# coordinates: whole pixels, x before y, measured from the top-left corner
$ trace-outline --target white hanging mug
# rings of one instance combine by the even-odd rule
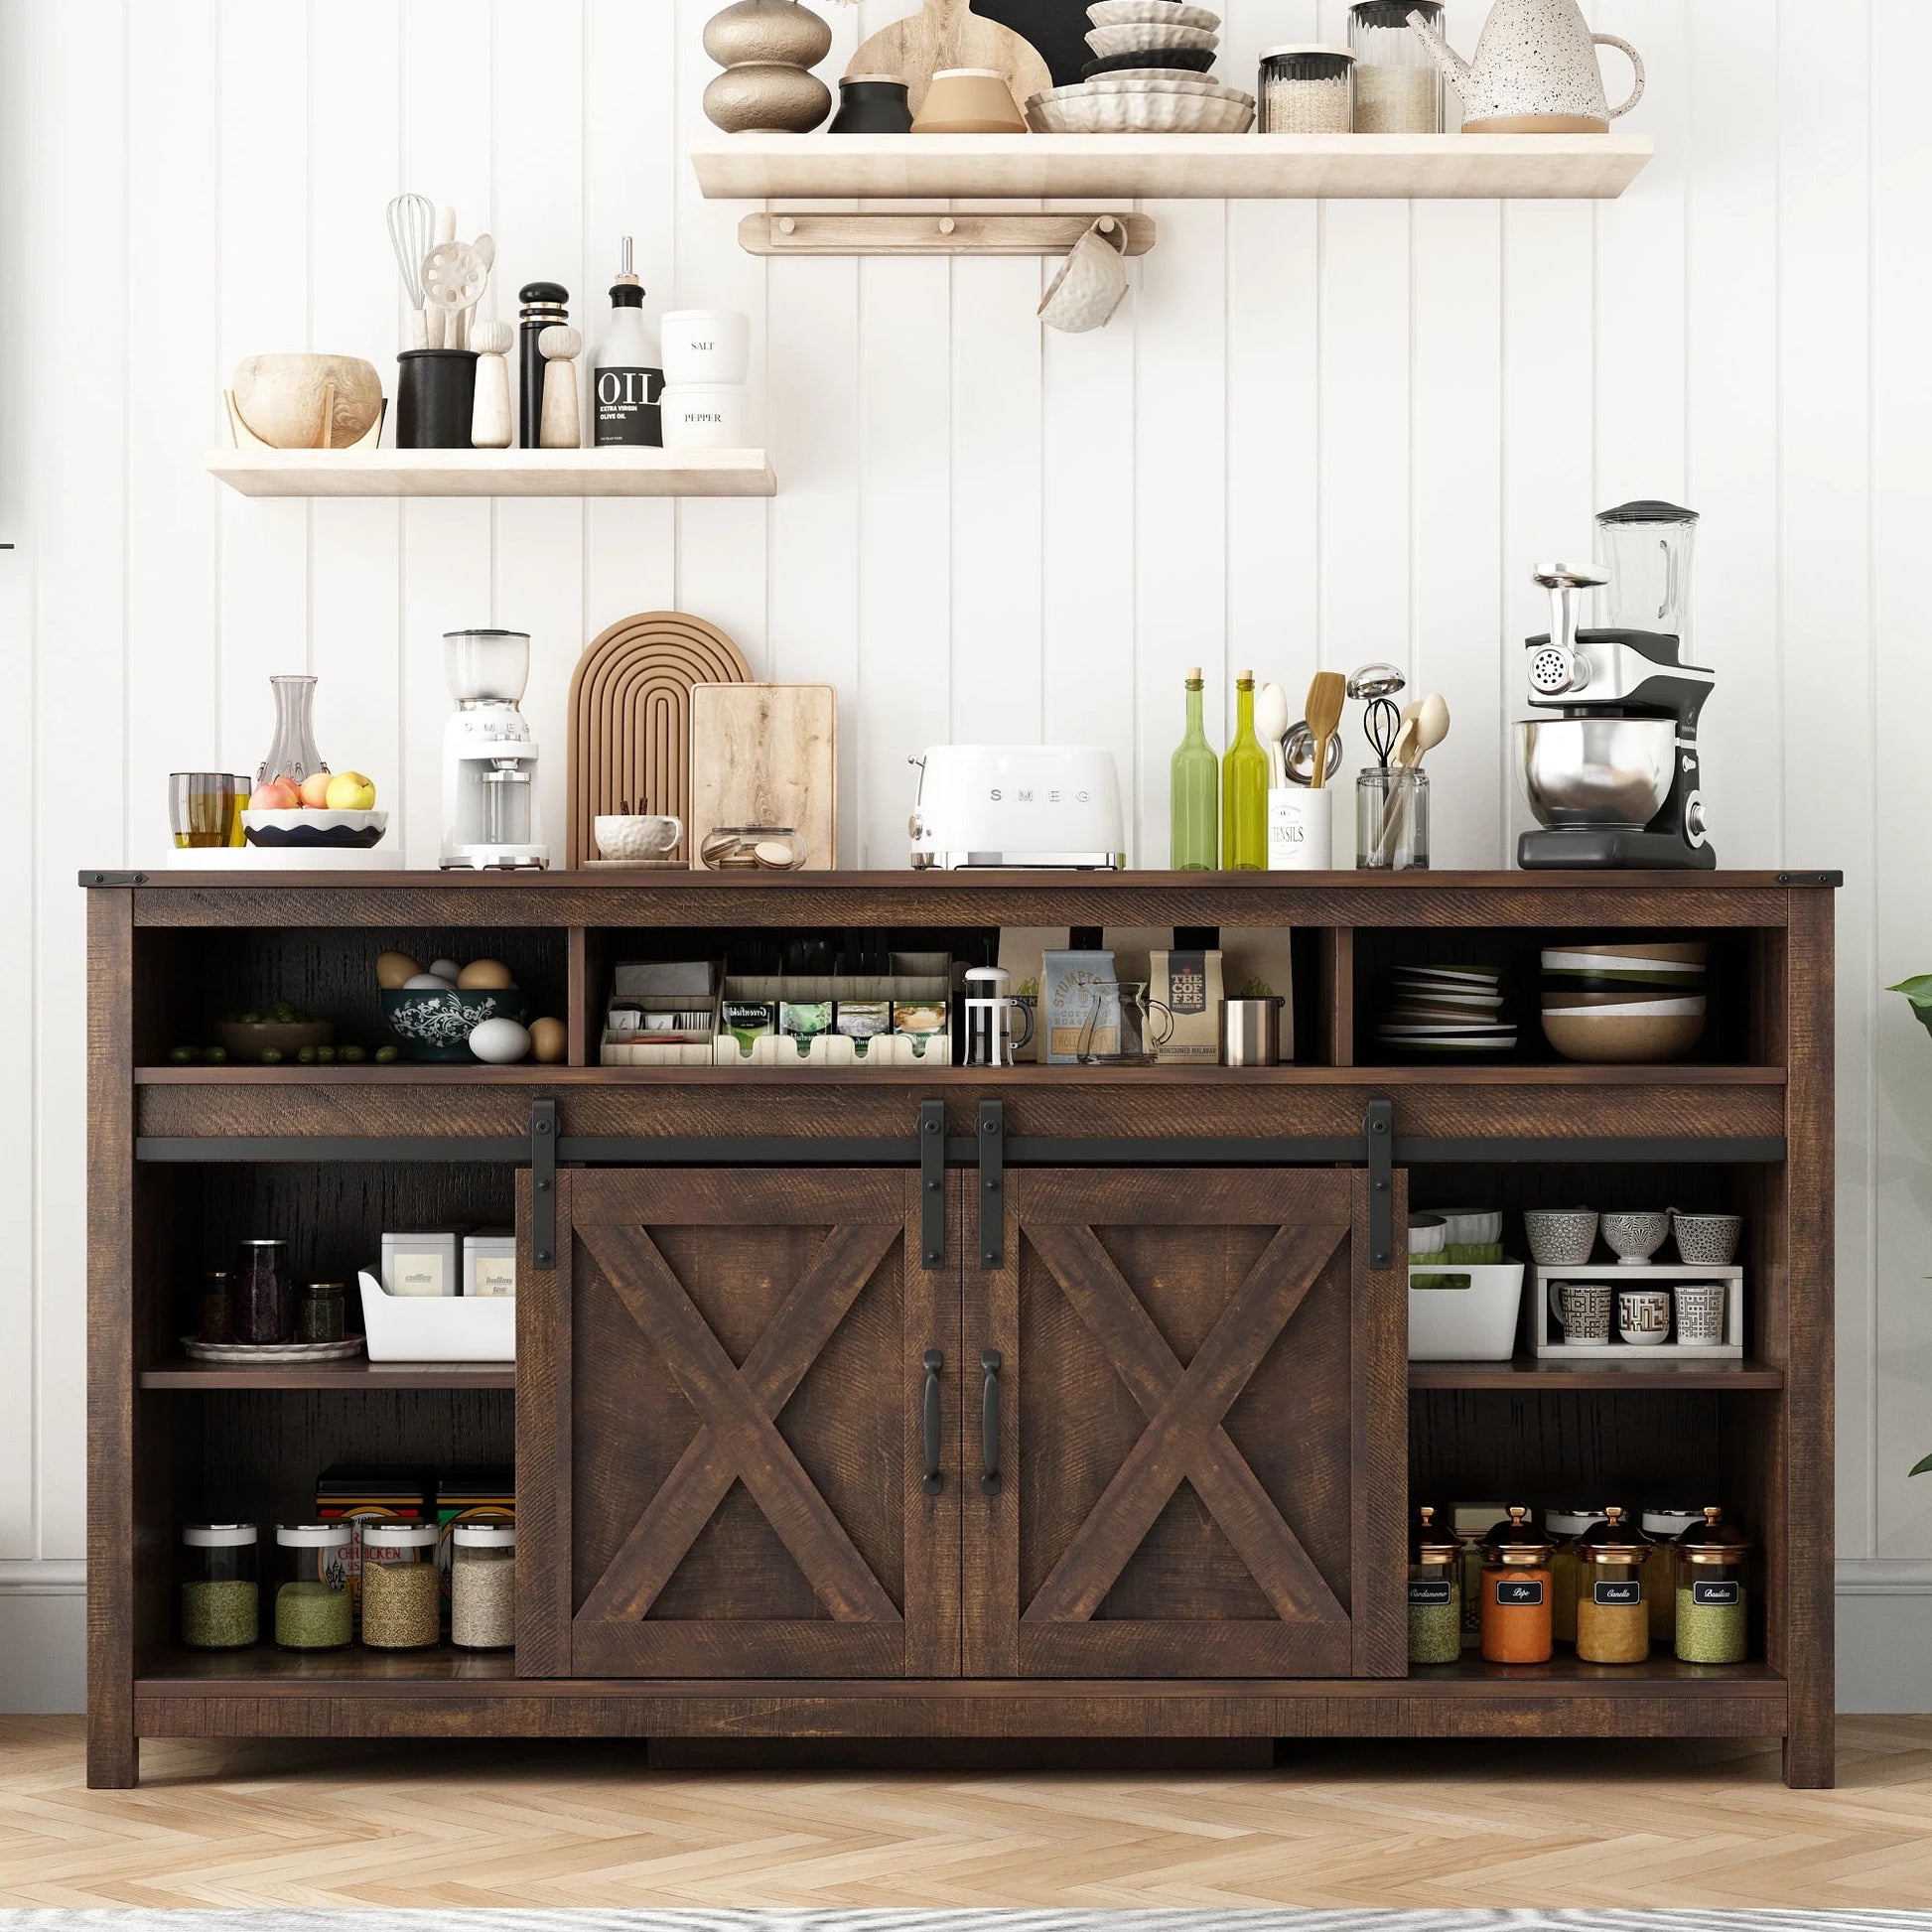
[[[1066,333],[1085,333],[1103,327],[1112,317],[1128,290],[1125,262],[1127,236],[1124,224],[1113,216],[1098,216],[1074,244],[1039,303],[1038,319]]]

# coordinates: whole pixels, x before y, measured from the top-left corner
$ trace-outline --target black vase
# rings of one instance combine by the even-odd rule
[[[396,447],[406,449],[471,449],[477,354],[473,349],[417,348],[399,352],[396,406]]]
[[[831,134],[906,134],[912,129],[906,82],[878,76],[857,76],[840,80],[840,104],[826,131]]]

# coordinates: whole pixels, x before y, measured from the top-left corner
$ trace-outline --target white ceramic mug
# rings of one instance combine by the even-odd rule
[[[1268,862],[1269,871],[1302,870],[1328,871],[1331,867],[1333,790],[1291,785],[1268,790]]]
[[[1664,1288],[1632,1288],[1617,1290],[1617,1320],[1620,1339],[1630,1345],[1658,1345],[1668,1340],[1671,1323],[1671,1294]]]
[[[1567,1344],[1604,1344],[1608,1342],[1613,1291],[1607,1283],[1552,1281],[1548,1285],[1550,1308]]]
[[[1726,1289],[1723,1282],[1679,1283],[1674,1289],[1677,1340],[1686,1346],[1717,1346],[1725,1339]]]
[[[594,836],[600,856],[607,860],[633,862],[670,854],[682,839],[684,826],[675,815],[631,814],[611,814],[594,816]]]
[[[711,310],[676,310],[664,314],[660,327],[663,374],[666,385],[743,384],[748,379],[750,350],[750,319],[742,313]]]
[[[742,386],[720,384],[676,385],[666,384],[661,395],[662,432],[664,448],[750,448],[753,442],[750,432],[747,392]]]
[[[1128,238],[1123,223],[1109,215],[1098,216],[1075,243],[1043,295],[1037,314],[1047,325],[1067,333],[1085,333],[1105,326],[1126,295],[1128,283],[1124,261]]]

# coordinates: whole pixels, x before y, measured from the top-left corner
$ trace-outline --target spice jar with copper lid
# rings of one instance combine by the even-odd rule
[[[1705,1509],[1703,1521],[1680,1534],[1674,1546],[1677,1563],[1675,1652],[1680,1661],[1697,1664],[1732,1664],[1744,1661],[1747,1653],[1747,1564],[1751,1545],[1741,1532],[1722,1522],[1722,1510],[1714,1505]]]
[[[1408,1576],[1408,1657],[1411,1664],[1449,1664],[1458,1662],[1461,1647],[1460,1543],[1453,1533],[1436,1526],[1434,1507],[1424,1506],[1419,1511],[1419,1523],[1411,1536]]]
[[[1645,1597],[1645,1570],[1653,1549],[1640,1532],[1627,1522],[1623,1508],[1613,1505],[1606,1508],[1603,1519],[1577,1540],[1576,1551],[1580,1568],[1576,1608],[1578,1658],[1602,1665],[1643,1663],[1649,1652],[1649,1612]]]
[[[1523,1506],[1510,1506],[1508,1521],[1495,1524],[1482,1543],[1480,1652],[1485,1661],[1502,1664],[1546,1663],[1553,1653],[1551,1540],[1529,1522],[1529,1511]]]

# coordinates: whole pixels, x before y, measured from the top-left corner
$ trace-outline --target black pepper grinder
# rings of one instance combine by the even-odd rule
[[[543,280],[526,284],[519,292],[519,448],[539,449],[545,363],[538,345],[544,328],[568,323],[568,290],[561,285]]]

